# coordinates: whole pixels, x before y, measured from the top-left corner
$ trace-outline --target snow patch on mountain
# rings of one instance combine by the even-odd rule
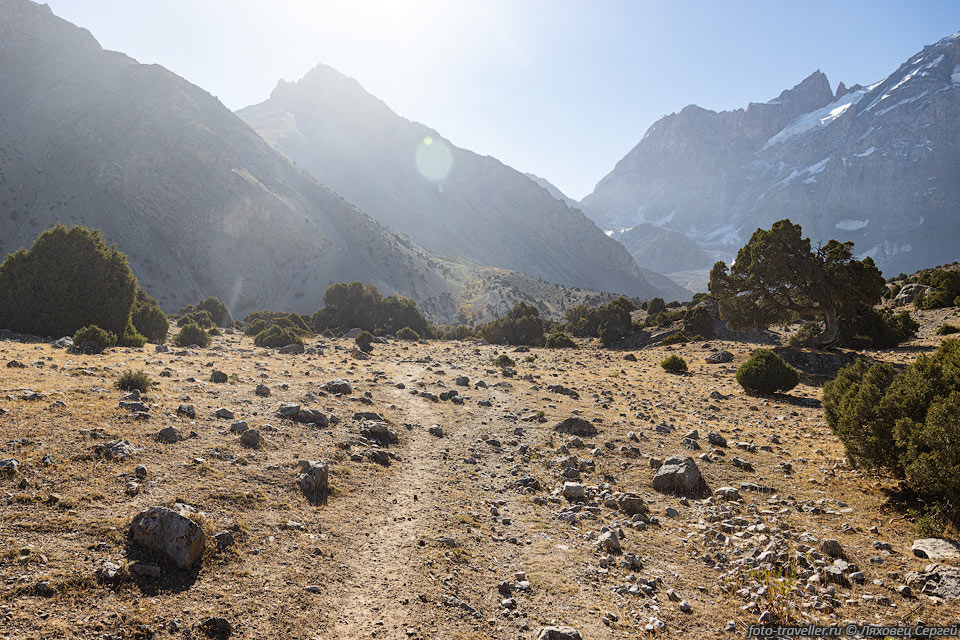
[[[954,67],[951,77],[951,82],[955,84],[960,84],[960,63]]]
[[[817,110],[801,115],[792,122],[766,141],[762,149],[765,150],[773,146],[784,142],[792,137],[806,133],[815,129],[827,126],[841,116],[853,105],[857,104],[868,91],[861,89],[846,94],[835,101]]]
[[[836,229],[847,231],[853,231],[865,228],[869,225],[870,220],[851,220],[841,220],[834,225]]]

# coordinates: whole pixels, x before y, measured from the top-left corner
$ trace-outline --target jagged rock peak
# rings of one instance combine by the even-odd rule
[[[800,83],[791,89],[783,91],[776,99],[770,102],[794,106],[799,113],[810,111],[830,103],[834,98],[827,76],[818,69]]]

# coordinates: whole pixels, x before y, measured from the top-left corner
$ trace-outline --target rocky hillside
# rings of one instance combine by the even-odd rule
[[[572,291],[519,274],[435,256],[356,209],[269,147],[258,135],[210,94],[157,65],[143,65],[124,55],[103,50],[90,33],[54,16],[47,7],[24,0],[0,0],[0,207],[0,256],[31,243],[40,231],[58,221],[99,228],[128,255],[139,280],[170,310],[211,294],[228,302],[237,316],[255,307],[314,312],[322,303],[322,293],[331,282],[361,280],[414,298],[433,320],[452,322],[464,317],[486,319],[509,300],[540,295],[545,315],[560,316],[565,299],[579,301],[593,292]]]
[[[825,75],[819,71],[770,102],[728,112],[715,112],[693,105],[658,121],[582,202],[584,210],[604,228],[618,229],[649,221],[687,234],[703,247],[733,254],[756,228],[789,217],[815,240],[836,239],[854,241],[859,252],[873,257],[888,275],[954,260],[958,253],[956,203],[960,197],[960,100],[960,33],[924,48],[886,78],[867,87],[839,85],[833,93]]]
[[[709,269],[716,261],[694,241],[683,233],[648,223],[641,223],[629,229],[616,232],[610,235],[626,247],[640,267],[667,273]]]
[[[615,291],[644,297],[657,294],[657,289],[645,279],[626,250],[614,242],[578,210],[557,199],[531,179],[491,157],[483,157],[453,145],[434,130],[398,116],[353,80],[322,64],[295,83],[281,81],[267,101],[237,112],[269,142],[336,192],[383,223],[405,233],[426,248],[443,255],[460,256],[479,263],[523,272],[533,277],[569,286]]]

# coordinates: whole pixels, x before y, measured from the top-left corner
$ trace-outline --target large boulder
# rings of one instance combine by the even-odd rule
[[[927,538],[915,540],[911,548],[913,554],[917,557],[933,560],[960,559],[960,541],[943,538]]]
[[[151,507],[135,516],[131,525],[131,534],[135,542],[148,549],[163,555],[181,569],[192,567],[201,557],[205,548],[206,536],[201,527],[188,517],[189,512],[185,506],[177,503],[173,509],[157,506]]]
[[[334,379],[324,383],[320,388],[328,393],[335,394],[348,395],[352,393],[352,388],[348,381],[341,379]]]
[[[298,482],[302,491],[309,501],[316,504],[327,504],[328,490],[329,468],[328,464],[322,461],[300,460],[298,464],[300,471],[298,477]]]
[[[703,497],[711,493],[693,458],[680,456],[670,456],[663,462],[653,480],[653,488],[659,492],[688,497]]]
[[[581,633],[577,630],[571,627],[563,626],[551,626],[547,627],[542,627],[538,629],[535,636],[536,640],[583,640]]]
[[[554,426],[554,431],[567,434],[581,436],[591,437],[597,435],[598,432],[594,424],[587,420],[577,417],[569,417]]]

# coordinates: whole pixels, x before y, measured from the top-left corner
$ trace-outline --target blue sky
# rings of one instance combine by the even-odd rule
[[[836,88],[837,82],[869,84],[884,77],[923,46],[960,29],[960,1],[896,2],[879,0],[818,2],[733,1],[515,0],[393,2],[386,0],[269,0],[46,0],[56,14],[90,30],[105,48],[123,51],[142,62],[160,64],[210,91],[232,110],[265,100],[279,78],[296,80],[321,61],[352,77],[402,115],[433,127],[457,145],[495,157],[520,170],[544,176],[574,198],[582,198],[642,136],[657,118],[692,103],[720,111],[769,100],[820,68]]]

